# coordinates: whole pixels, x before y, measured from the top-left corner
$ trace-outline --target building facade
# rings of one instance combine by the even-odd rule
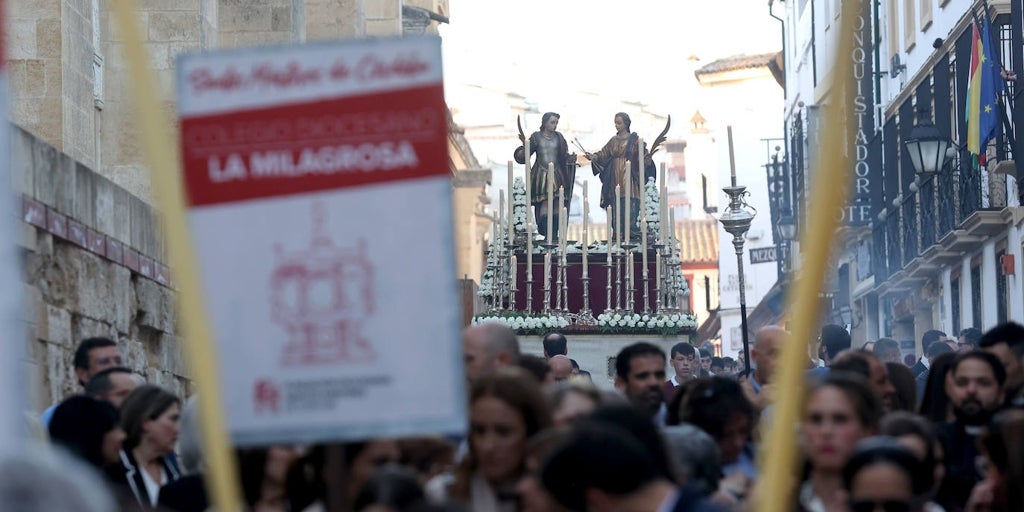
[[[1012,73],[1021,74],[1021,1],[913,0],[862,1],[854,25],[854,50],[851,56],[833,56],[840,22],[839,2],[831,0],[786,2],[784,27],[786,91],[785,121],[788,153],[785,170],[794,190],[791,206],[797,213],[798,227],[814,177],[818,124],[829,100],[828,76],[836,66],[852,66],[857,89],[857,137],[850,149],[856,156],[851,201],[844,210],[844,221],[826,295],[828,308],[826,321],[849,325],[855,344],[887,336],[898,340],[906,356],[920,353],[920,339],[925,330],[938,329],[954,336],[965,327],[987,329],[1007,320],[1024,321],[1024,295],[1021,278],[1021,231],[1024,227],[1016,169],[1012,134],[1021,114]],[[994,139],[988,144],[978,164],[967,150],[966,100],[974,20],[986,17],[992,22],[992,42],[1007,79],[1000,107],[1006,113]],[[920,138],[928,130],[935,130],[951,147],[941,157],[941,167],[935,173],[918,173],[906,143]]]
[[[10,121],[15,124],[11,152],[14,187],[22,214],[20,247],[25,261],[25,328],[28,340],[25,364],[33,385],[32,405],[40,409],[78,389],[71,359],[81,338],[104,335],[117,341],[126,357],[125,363],[148,380],[187,395],[190,373],[182,357],[178,333],[173,269],[169,269],[159,226],[159,211],[152,205],[148,170],[144,167],[136,122],[136,108],[129,99],[132,83],[123,58],[123,42],[111,14],[112,2],[97,0],[11,0],[6,3],[5,47],[10,80]],[[137,3],[141,33],[169,120],[173,120],[176,57],[181,53],[239,46],[387,35],[437,33],[437,25],[448,21],[448,0],[268,0],[254,3],[234,0],[165,0]],[[483,238],[490,224],[480,224],[489,174],[482,175],[460,128],[451,125],[448,142],[453,185],[453,209],[458,275],[478,276],[483,257]],[[465,307],[473,309],[472,292]]]

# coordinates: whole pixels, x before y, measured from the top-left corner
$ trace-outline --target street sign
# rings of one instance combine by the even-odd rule
[[[221,355],[220,368],[229,431],[238,444],[308,442],[460,431],[465,428],[464,382],[459,331],[460,321],[455,272],[450,176],[447,148],[448,123],[441,78],[440,40],[433,36],[268,47],[186,55],[178,64],[179,109],[184,177],[190,222],[213,333]]]
[[[777,260],[776,249],[773,245],[768,247],[754,248],[749,249],[750,264],[774,262]]]

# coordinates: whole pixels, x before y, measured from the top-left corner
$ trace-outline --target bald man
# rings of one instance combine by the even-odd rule
[[[489,322],[470,326],[464,329],[462,337],[466,377],[470,384],[499,368],[517,364],[520,357],[520,350],[518,340],[514,331],[505,325],[494,322]]]
[[[571,360],[566,355],[556,355],[551,357],[548,362],[552,377],[555,382],[567,380],[570,376],[572,374],[573,368]]]
[[[747,397],[754,405],[763,410],[767,406],[770,399],[771,381],[783,340],[788,336],[788,332],[780,326],[770,325],[758,330],[755,334],[754,344],[750,352],[752,361],[756,367],[752,375],[744,379],[741,384]]]

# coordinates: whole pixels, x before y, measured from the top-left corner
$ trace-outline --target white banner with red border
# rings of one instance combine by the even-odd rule
[[[220,357],[220,374],[232,439],[239,444],[332,441],[465,430],[466,415],[454,254],[447,113],[443,95],[439,38],[415,37],[280,46],[186,55],[178,61],[178,79],[182,157],[190,223],[199,262],[204,295]]]

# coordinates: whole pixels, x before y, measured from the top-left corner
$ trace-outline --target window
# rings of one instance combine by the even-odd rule
[[[982,320],[982,305],[981,286],[980,261],[972,261],[971,272],[971,305],[973,318],[972,319],[972,326],[981,328]]]
[[[892,62],[892,56],[899,53],[900,30],[899,29],[899,12],[898,0],[889,0],[888,5],[888,41],[889,53],[887,61]]]
[[[915,4],[916,0],[903,0],[903,11],[904,31],[903,36],[904,50],[907,52],[911,51],[915,44],[916,40],[916,33],[915,26],[916,22],[915,9]]]
[[[932,11],[932,2],[935,0],[920,0],[919,11],[920,9],[920,30],[924,33],[931,25],[933,20]]]
[[[1006,249],[1002,249],[995,254],[996,282],[997,322],[1000,324],[1007,322],[1008,318],[1008,295],[1007,276],[1004,275],[1002,269],[1002,258],[1006,253]]]
[[[954,333],[959,333],[961,329],[960,300],[960,281],[958,276],[952,278],[950,287],[952,324]]]

